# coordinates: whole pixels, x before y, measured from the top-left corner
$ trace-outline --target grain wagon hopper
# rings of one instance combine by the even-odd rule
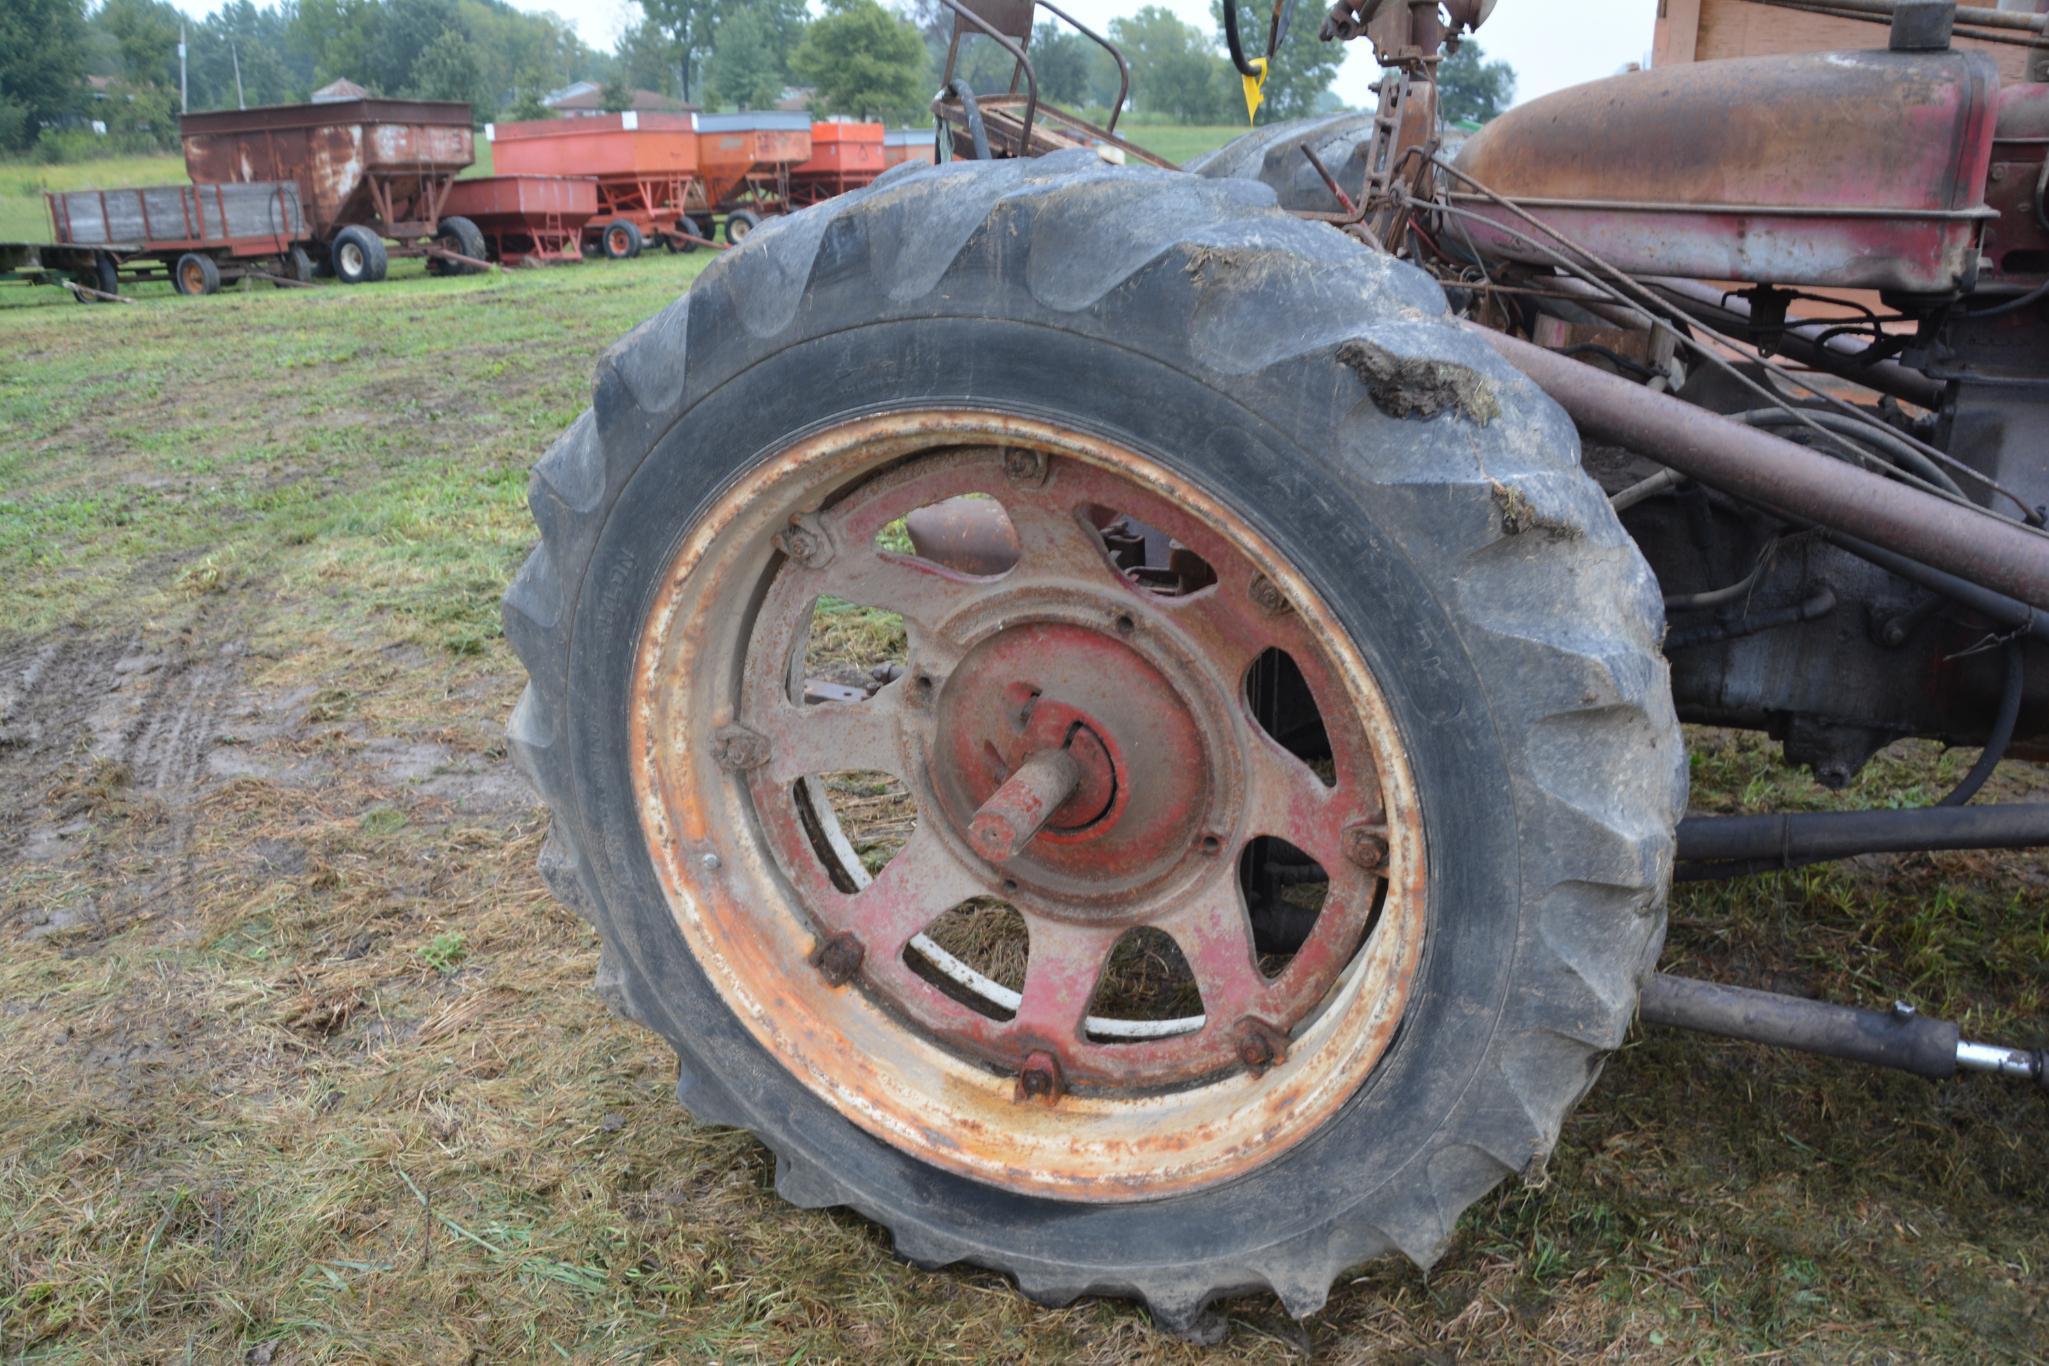
[[[445,214],[445,201],[457,175],[475,160],[470,106],[466,103],[367,98],[340,102],[299,104],[185,114],[180,123],[187,171],[196,185],[286,181],[293,182],[322,266],[347,284],[381,280],[390,255],[429,257],[434,269],[483,269],[481,236],[471,222]]]
[[[889,129],[884,136],[884,168],[908,162],[930,164],[934,159],[936,149],[934,132],[930,129]]]
[[[831,121],[813,123],[811,130],[812,156],[790,167],[788,174],[788,207],[800,208],[869,184],[889,165],[886,153],[886,127],[881,123]]]
[[[614,260],[637,256],[647,240],[659,240],[672,250],[690,250],[710,227],[686,216],[687,199],[699,169],[698,115],[627,111],[599,116],[497,123],[485,129],[494,151],[494,170],[536,175],[589,177],[595,182],[598,207],[585,228],[588,244]]]
[[[725,241],[736,244],[767,215],[782,212],[789,201],[789,170],[812,157],[812,124],[808,114],[766,111],[741,113],[698,115],[699,145],[699,179],[690,197],[693,210],[708,227],[714,215],[723,215]]]

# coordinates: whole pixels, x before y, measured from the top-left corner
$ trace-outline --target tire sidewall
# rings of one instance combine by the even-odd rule
[[[613,935],[644,985],[643,1005],[685,1056],[685,1070],[713,1077],[774,1141],[835,1173],[865,1210],[918,1221],[995,1254],[1106,1269],[1128,1264],[1134,1245],[1172,1249],[1175,1262],[1227,1259],[1327,1227],[1341,1211],[1426,1179],[1434,1141],[1494,1049],[1524,927],[1515,780],[1527,766],[1493,721],[1485,684],[1461,645],[1445,601],[1450,567],[1412,563],[1376,519],[1365,481],[1333,454],[1301,448],[1255,416],[1258,395],[1229,396],[1160,362],[1087,336],[1021,323],[971,317],[867,324],[820,339],[795,341],[698,398],[658,441],[617,495],[575,595],[567,710],[580,836]],[[1430,854],[1429,931],[1400,1038],[1360,1090],[1325,1127],[1246,1177],[1158,1202],[1080,1205],[1002,1191],[925,1166],[865,1133],[788,1075],[736,1020],[708,984],[677,929],[642,842],[632,794],[626,724],[629,676],[649,592],[684,535],[724,488],[794,438],[877,410],[874,376],[889,372],[891,407],[966,407],[1058,421],[1142,452],[1206,488],[1287,551],[1352,634],[1383,689],[1410,751]]]

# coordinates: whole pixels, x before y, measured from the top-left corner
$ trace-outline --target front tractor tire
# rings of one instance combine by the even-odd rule
[[[1579,463],[1575,431],[1555,405],[1450,321],[1429,278],[1278,210],[1264,186],[1106,164],[1079,153],[891,172],[870,187],[764,225],[601,361],[592,405],[536,466],[529,496],[543,538],[505,598],[505,627],[531,678],[510,725],[512,749],[554,813],[542,873],[601,933],[600,991],[678,1049],[680,1099],[701,1122],[748,1128],[776,1153],[777,1191],[802,1207],[849,1206],[884,1225],[912,1262],[998,1267],[1041,1303],[1100,1293],[1140,1298],[1174,1332],[1206,1332],[1215,1297],[1266,1289],[1306,1316],[1345,1268],[1393,1251],[1429,1267],[1466,1207],[1505,1178],[1542,1169],[1565,1116],[1622,1038],[1659,947],[1684,774],[1652,575]],[[870,695],[806,682],[811,612],[833,600],[901,615],[908,662]],[[838,823],[826,774],[892,774],[915,806],[914,832],[873,874]],[[1131,935],[1170,939],[1190,982],[1173,1010],[1127,1008],[1112,960]],[[1008,969],[941,931],[943,917],[1003,903],[1024,927]],[[966,538],[920,538],[915,511]]]

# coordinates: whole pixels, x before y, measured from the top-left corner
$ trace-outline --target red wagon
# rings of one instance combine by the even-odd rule
[[[799,209],[870,183],[886,169],[885,126],[879,123],[833,121],[814,123],[811,128],[812,155],[789,169],[787,205]]]
[[[531,175],[500,175],[457,181],[447,194],[446,211],[471,220],[481,232],[490,258],[505,266],[581,261],[580,244],[587,226],[599,212],[600,184],[590,178]]]
[[[699,223],[686,217],[686,199],[699,172],[699,138],[696,115],[628,112],[600,116],[501,123],[487,126],[497,171],[526,175],[590,177],[596,186],[597,207],[585,230],[586,240],[615,260],[637,255],[648,239],[659,239],[672,250],[690,250],[705,235]]]
[[[767,215],[783,212],[790,201],[790,170],[812,157],[812,123],[807,114],[773,111],[699,116],[699,178],[690,195],[692,208],[706,217],[724,213],[726,241],[736,244]]]
[[[481,238],[473,224],[445,213],[445,201],[456,176],[475,159],[470,106],[462,102],[368,99],[192,113],[181,116],[181,136],[188,173],[196,185],[293,181],[313,237],[335,275],[347,284],[383,279],[388,255],[430,256],[437,266],[460,269],[483,268]],[[387,250],[384,238],[400,244]]]

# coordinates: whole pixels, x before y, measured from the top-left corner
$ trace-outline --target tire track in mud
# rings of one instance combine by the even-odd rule
[[[99,900],[72,907],[29,907],[30,919],[61,930],[93,920],[109,926],[143,913],[182,910],[192,886],[191,852],[206,761],[237,678],[239,651],[216,613],[201,609],[185,621],[150,630],[109,633],[74,627],[0,648],[0,861],[87,873]],[[150,800],[150,818],[124,821],[118,831],[95,830],[96,807],[113,799],[130,805],[138,797]]]

